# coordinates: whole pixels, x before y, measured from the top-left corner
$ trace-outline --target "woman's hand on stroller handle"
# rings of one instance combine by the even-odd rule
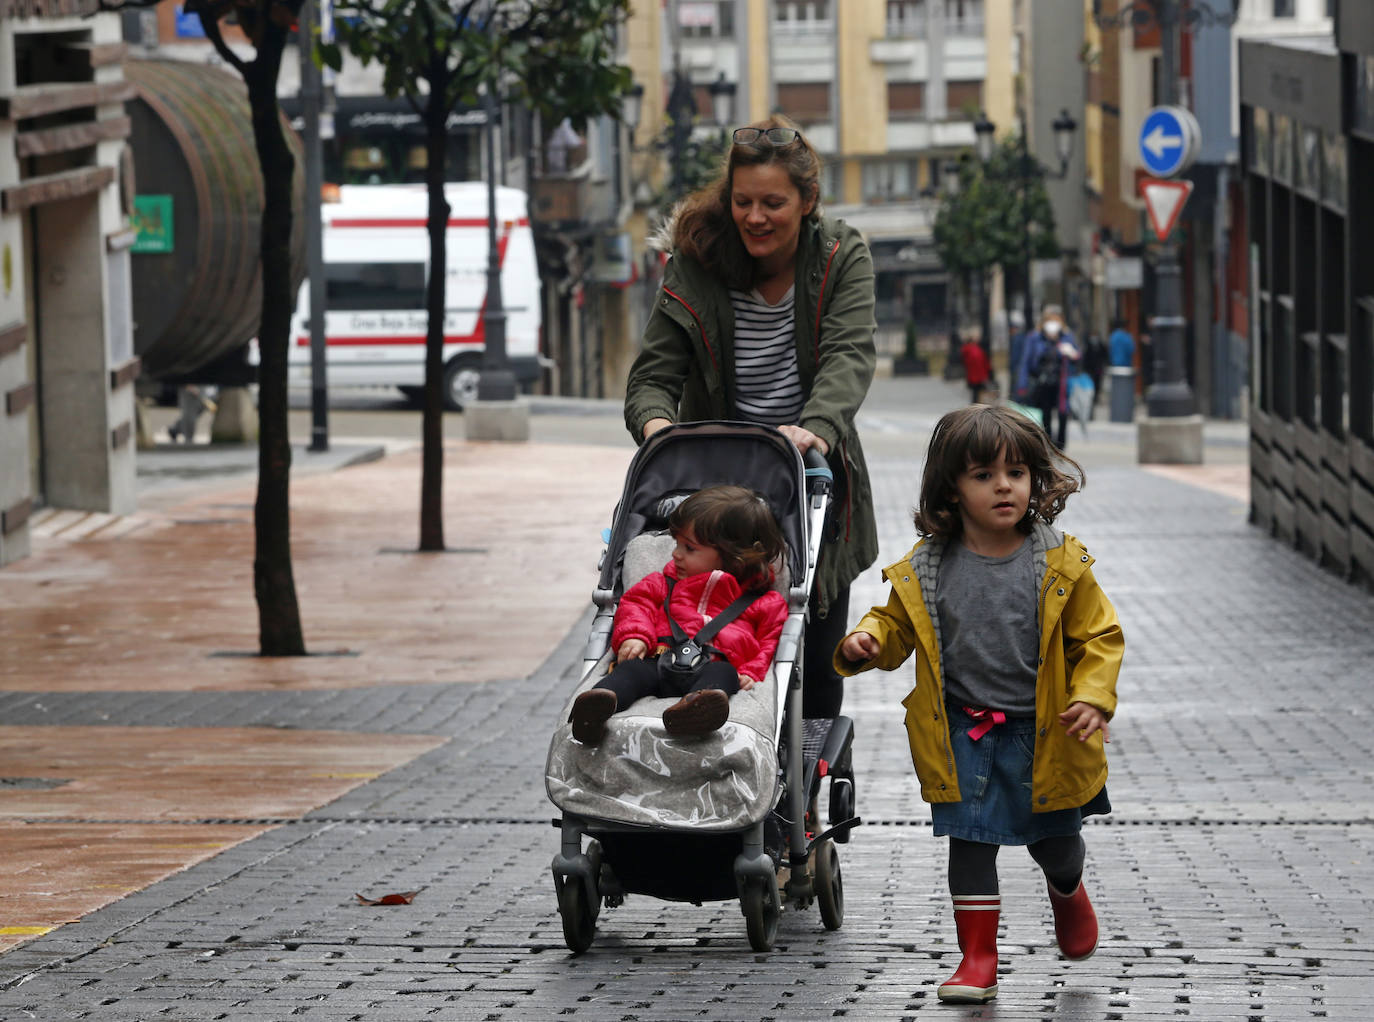
[[[648,420],[644,425],[642,431],[642,439],[647,440],[651,435],[672,424],[671,420],[660,417],[656,417]]]
[[[829,452],[829,446],[827,442],[807,429],[794,425],[781,425],[776,428],[793,443],[801,453],[805,454],[809,448],[815,448],[821,454],[826,456]]]
[[[646,643],[639,639],[632,638],[624,640],[617,651],[616,661],[625,661],[644,658],[649,650]]]

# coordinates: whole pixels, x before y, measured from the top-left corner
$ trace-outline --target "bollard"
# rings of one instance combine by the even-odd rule
[[[1134,421],[1135,387],[1135,370],[1128,366],[1113,366],[1108,369],[1110,384],[1110,418],[1112,422],[1129,423]]]

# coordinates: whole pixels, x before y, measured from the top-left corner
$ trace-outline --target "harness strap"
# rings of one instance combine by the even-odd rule
[[[745,591],[708,622],[691,640],[705,650],[722,628],[737,618],[753,603],[762,596],[762,591]],[[690,641],[688,636],[673,616],[670,604],[676,578],[665,574],[667,585],[664,607],[674,642],[679,643]]]

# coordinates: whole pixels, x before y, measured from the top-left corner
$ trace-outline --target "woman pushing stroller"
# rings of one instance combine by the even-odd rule
[[[856,228],[820,215],[820,158],[813,146],[787,117],[775,115],[734,131],[724,166],[714,182],[685,199],[668,228],[672,254],[626,386],[625,422],[637,444],[671,423],[706,420],[750,421],[777,427],[803,453],[813,446],[830,461],[837,485],[825,530],[826,546],[811,596],[804,650],[804,717],[834,718],[840,711],[844,683],[831,665],[831,653],[847,627],[850,583],[877,558],[877,535],[867,471],[854,422],[876,366],[874,268],[869,248]]]
[[[665,730],[673,736],[703,735],[719,729],[729,716],[729,697],[764,680],[789,610],[784,597],[770,588],[774,579],[773,563],[781,556],[784,543],[779,526],[765,503],[754,493],[739,486],[716,486],[700,490],[675,507],[667,521],[676,546],[664,570],[649,574],[625,592],[615,615],[611,645],[616,651],[615,667],[597,686],[578,695],[570,714],[573,737],[585,744],[599,742],[611,715],[645,696],[682,697],[662,713]],[[697,669],[674,670],[670,650],[685,639],[700,645],[701,655]]]

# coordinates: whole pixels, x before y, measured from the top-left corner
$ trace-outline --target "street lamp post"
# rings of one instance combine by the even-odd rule
[[[622,97],[621,116],[629,134],[632,151],[656,150],[665,152],[670,163],[670,200],[675,201],[681,198],[689,183],[684,173],[696,115],[696,106],[691,83],[679,64],[675,64],[672,83],[665,110],[668,123],[663,133],[641,146],[635,146],[633,140],[642,117],[644,86],[637,82],[632,84]],[[725,78],[723,71],[708,87],[711,96],[712,116],[721,133],[722,141],[733,118],[737,85]]]
[[[1184,332],[1187,321],[1184,314],[1181,271],[1176,244],[1162,237],[1155,272],[1156,285],[1154,314],[1150,317],[1151,343],[1154,354],[1153,381],[1145,395],[1148,417],[1141,430],[1153,424],[1148,420],[1174,420],[1175,424],[1195,416],[1195,399],[1187,379],[1184,356]],[[1229,14],[1202,0],[1135,0],[1122,6],[1114,15],[1101,13],[1101,0],[1094,0],[1093,17],[1099,28],[1131,29],[1138,31],[1153,25],[1160,30],[1161,48],[1158,102],[1162,105],[1177,105],[1179,98],[1180,30],[1194,31],[1201,26],[1234,24],[1239,16],[1240,0],[1231,0]],[[1202,453],[1199,418],[1195,435],[1179,443],[1167,439],[1151,445],[1141,436],[1141,460],[1200,461]],[[1165,423],[1161,437],[1177,433],[1182,428]]]
[[[487,293],[483,316],[484,332],[484,348],[483,367],[478,379],[477,396],[478,401],[513,401],[517,394],[516,381],[507,361],[506,342],[506,314],[502,298],[500,252],[497,234],[496,169],[495,151],[497,146],[495,126],[498,116],[495,81],[488,83],[484,97],[485,133],[487,152],[488,242]]]

